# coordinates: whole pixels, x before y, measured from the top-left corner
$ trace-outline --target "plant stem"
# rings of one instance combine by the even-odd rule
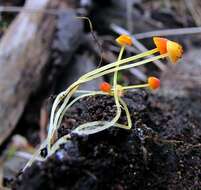
[[[117,69],[114,72],[113,82],[114,94],[115,103],[117,108],[117,112],[116,115],[111,122],[111,127],[112,125],[112,124],[117,122],[121,114],[121,106],[119,102],[119,97],[118,93],[117,80],[119,65],[119,61],[121,60],[123,53],[125,49],[125,46],[122,46],[118,57],[115,69]]]
[[[60,109],[62,109],[61,110],[65,108],[70,98],[69,94],[67,93],[73,94],[71,93],[70,93],[72,89],[76,87],[77,86],[81,85],[82,83],[87,82],[91,80],[95,79],[104,75],[115,72],[116,71],[122,70],[130,68],[135,67],[146,64],[147,63],[157,60],[161,58],[164,58],[168,56],[167,54],[163,54],[163,55],[156,56],[139,62],[128,65],[125,65],[120,67],[107,70],[101,73],[99,73],[93,76],[86,79],[81,79],[81,78],[70,86],[65,92],[66,94],[66,101],[62,105]],[[52,135],[53,127],[55,130],[55,127],[52,126],[49,130],[50,130],[48,134],[50,135],[50,132]],[[121,59],[120,61],[114,62],[116,63],[120,63]],[[57,125],[54,121],[54,126],[56,125],[57,127]],[[57,105],[59,104],[58,102]],[[59,113],[58,116],[59,118]]]
[[[123,87],[123,90],[133,89],[138,88],[142,88],[149,87],[149,84],[138,84],[140,85],[135,85],[127,86]]]
[[[87,73],[81,77],[80,78],[77,82],[73,83],[66,91],[64,91],[58,95],[54,102],[51,113],[50,122],[50,128],[53,124],[54,116],[55,111],[61,100],[60,99],[68,94],[73,88],[79,84],[80,80],[82,80],[101,72],[111,68],[115,66],[117,63],[115,62],[112,63],[107,65],[100,68],[99,68]],[[135,55],[125,59],[119,60],[118,62],[119,65],[132,61],[158,52],[158,49],[157,48],[144,52],[140,54]]]
[[[104,66],[100,68],[94,70],[83,75],[80,79],[87,78],[95,74],[99,73],[103,71],[111,68],[116,66],[117,62],[118,62],[119,65],[123,64],[139,59],[153,54],[158,52],[158,49],[156,48],[136,55],[123,59],[117,61]]]
[[[84,78],[82,77],[77,81],[70,86],[69,87],[66,91],[62,92],[56,99],[53,105],[51,113],[50,125],[48,133],[49,137],[49,142],[51,138],[50,136],[52,133],[54,126],[54,121],[53,123],[54,118],[54,114],[56,110],[56,108],[59,104],[61,100],[59,99],[63,96],[67,96],[64,98],[68,101],[65,101],[65,104],[62,104],[61,108],[64,109],[68,102],[70,98],[73,93],[70,93],[74,88],[76,88],[77,89],[81,84],[97,78],[107,74],[112,73],[116,71],[127,69],[134,67],[135,67],[151,62],[159,59],[164,58],[168,56],[167,54],[163,54],[163,55],[156,56],[139,62],[128,65],[123,66],[116,68],[110,69],[94,75],[88,78]],[[118,60],[120,61],[114,62],[115,63],[122,64],[122,60]],[[50,149],[50,145],[48,145],[49,149],[48,150]],[[128,60],[128,59],[129,58],[125,59]],[[100,67],[99,69],[101,69]],[[75,89],[74,91],[76,91]],[[69,96],[69,92],[70,94]],[[58,116],[59,118],[59,115]]]
[[[117,68],[110,69],[97,74],[88,78],[84,80],[79,79],[78,81],[80,81],[82,83],[87,82],[89,81],[105,75],[108,74],[115,72],[117,69],[118,71],[127,69],[135,67],[149,63],[157,60],[160,59],[167,57],[168,57],[168,54],[162,54],[164,55],[159,55],[148,59],[137,62],[132,64],[121,66]]]

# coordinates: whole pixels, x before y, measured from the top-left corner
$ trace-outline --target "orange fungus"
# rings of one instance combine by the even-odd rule
[[[182,57],[183,53],[183,49],[181,45],[175,42],[168,40],[167,45],[167,50],[168,56],[170,60],[173,64],[176,64],[178,60]]]
[[[154,77],[149,77],[148,80],[149,87],[153,90],[154,90],[160,87],[160,80],[158,78]]]
[[[160,54],[164,54],[167,53],[170,60],[173,64],[176,64],[178,60],[182,57],[183,53],[183,50],[181,45],[173,41],[169,40],[165,38],[158,37],[154,37],[153,39],[155,44],[158,49],[160,53]]]
[[[101,91],[109,93],[110,92],[112,87],[109,83],[105,82],[102,82],[99,87]]]
[[[164,54],[167,53],[167,41],[169,41],[165,38],[158,37],[154,37],[153,40],[160,53],[160,54]]]
[[[131,46],[132,44],[132,39],[129,35],[123,34],[119,36],[116,40],[117,43],[122,46],[127,46],[125,45]]]

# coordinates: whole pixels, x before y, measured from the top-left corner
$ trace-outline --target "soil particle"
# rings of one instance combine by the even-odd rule
[[[182,189],[196,190],[201,189],[201,155],[200,151],[201,143],[201,129],[200,123],[201,119],[196,109],[199,110],[199,105],[192,105],[192,101],[184,98],[178,98],[170,99],[158,96],[149,95],[144,91],[137,91],[125,95],[124,99],[128,105],[132,117],[133,127],[131,130],[127,130],[115,128],[111,128],[96,134],[83,137],[74,136],[71,141],[64,144],[50,157],[44,162],[36,162],[14,181],[13,189],[23,190],[27,189],[31,190],[48,189],[61,189],[98,190],[104,189],[119,190],[131,190],[136,189],[143,190],[147,189],[156,190],[184,190]],[[74,128],[78,125],[87,121],[104,120],[111,120],[115,113],[114,101],[111,97],[103,96],[94,96],[96,97],[86,98],[75,105],[65,117],[63,121],[63,130],[59,129],[59,137],[69,133],[69,128]],[[125,115],[122,115],[120,122],[125,123]],[[66,123],[69,119],[75,121]]]

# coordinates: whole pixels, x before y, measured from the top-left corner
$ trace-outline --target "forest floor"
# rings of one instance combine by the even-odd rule
[[[89,4],[77,3],[75,10],[83,12],[91,19],[96,37],[101,44],[101,49],[91,34],[88,23],[84,23],[83,39],[66,65],[62,65],[66,59],[61,52],[62,46],[62,35],[66,28],[56,28],[55,40],[61,45],[59,48],[52,47],[52,56],[49,60],[49,65],[46,69],[47,77],[35,92],[31,95],[14,132],[1,147],[2,183],[17,190],[58,189],[80,189],[85,190],[98,189],[127,190],[125,189],[154,190],[160,189],[169,190],[197,190],[201,189],[201,99],[201,66],[199,49],[201,48],[200,35],[177,35],[177,33],[170,34],[169,38],[178,41],[184,46],[185,54],[180,64],[174,67],[162,62],[165,68],[163,71],[155,64],[135,70],[120,72],[119,83],[124,84],[143,83],[147,76],[154,75],[161,78],[162,88],[155,93],[144,90],[131,91],[123,97],[128,106],[131,114],[133,125],[131,130],[111,128],[96,134],[85,137],[76,136],[62,146],[50,157],[44,162],[36,162],[23,173],[15,177],[36,149],[47,133],[47,125],[52,104],[56,94],[67,87],[71,82],[86,72],[97,67],[101,55],[103,59],[102,66],[115,60],[119,50],[114,41],[120,31],[127,31],[136,34],[136,39],[140,44],[134,44],[133,48],[127,49],[125,56],[144,51],[144,46],[148,49],[154,47],[150,36],[146,37],[146,31],[154,31],[156,35],[163,36],[163,29],[174,29],[199,26],[199,15],[192,14],[193,9],[188,3],[184,4],[182,0],[177,2],[171,1],[136,1],[126,1],[132,4],[130,11],[129,4],[125,4],[120,1],[97,1],[85,1]],[[66,134],[77,126],[90,121],[103,120],[110,121],[115,115],[116,111],[113,98],[105,96],[96,96],[90,98],[86,98],[74,105],[66,115],[58,132],[60,137]],[[5,32],[15,15],[11,13],[4,13],[1,22],[1,37]],[[111,75],[87,85],[84,89],[90,90],[98,87],[99,82],[105,80],[111,82]],[[22,6],[24,1],[8,1],[2,5]],[[193,8],[196,13],[201,6],[192,2]],[[124,114],[120,120],[123,124],[126,119]],[[18,154],[24,152],[28,154]],[[62,20],[60,24],[66,21]]]

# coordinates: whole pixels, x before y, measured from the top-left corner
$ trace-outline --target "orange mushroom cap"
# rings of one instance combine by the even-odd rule
[[[153,90],[154,90],[160,87],[160,80],[158,78],[154,77],[149,77],[148,80],[149,87]]]
[[[164,54],[167,53],[169,58],[170,58],[170,61],[174,64],[176,64],[178,60],[182,57],[183,51],[182,46],[179,44],[175,42],[169,40],[165,38],[158,37],[154,37],[153,40],[160,53],[160,54]]]
[[[99,87],[99,88],[101,91],[109,93],[111,91],[112,87],[109,83],[105,82],[102,82]]]
[[[167,45],[167,52],[171,62],[174,64],[176,64],[178,60],[182,57],[183,53],[183,49],[181,45],[175,42],[168,40]]]
[[[164,54],[167,53],[167,41],[169,41],[165,38],[158,37],[154,37],[153,40],[160,53],[160,54]]]
[[[119,45],[124,46],[126,45],[131,46],[132,44],[132,39],[129,35],[123,34],[119,36],[116,40],[116,41]]]

